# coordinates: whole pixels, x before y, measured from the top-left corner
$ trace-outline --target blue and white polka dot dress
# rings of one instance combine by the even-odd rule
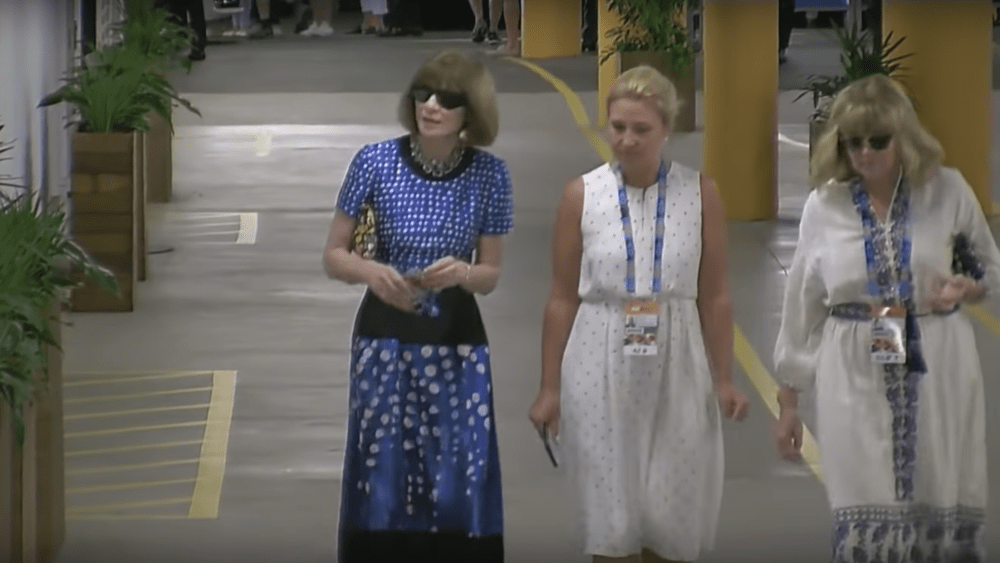
[[[359,311],[353,340],[348,435],[343,478],[339,547],[341,563],[409,560],[421,554],[427,560],[500,562],[503,557],[503,517],[499,459],[493,409],[489,346],[475,298],[461,288],[448,288],[437,297],[437,316],[404,313],[393,308],[368,291]],[[512,188],[505,162],[481,150],[469,150],[456,171],[437,179],[424,175],[411,159],[408,136],[365,146],[353,159],[338,198],[338,209],[356,218],[363,202],[371,204],[376,215],[377,259],[404,273],[422,269],[448,254],[468,261],[480,237],[506,234],[512,227]]]

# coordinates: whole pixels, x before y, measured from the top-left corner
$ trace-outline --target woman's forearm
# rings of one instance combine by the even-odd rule
[[[566,299],[550,299],[544,311],[542,334],[542,366],[541,389],[550,392],[559,393],[561,381],[561,366],[566,346],[579,306],[579,299],[574,300]]]
[[[716,384],[732,383],[733,332],[732,309],[730,300],[725,298],[717,298],[703,303],[699,301],[699,311],[707,353],[711,362],[713,379]]]
[[[798,407],[798,392],[787,385],[782,385],[779,390],[777,398],[781,411],[795,411]]]
[[[500,275],[500,267],[484,264],[469,264],[465,263],[464,270],[466,277],[459,285],[467,291],[471,293],[476,293],[485,295],[491,293],[496,287],[498,283]]]
[[[336,248],[326,252],[324,259],[324,264],[328,277],[350,284],[367,284],[369,279],[372,268],[375,263],[356,254],[341,248]]]

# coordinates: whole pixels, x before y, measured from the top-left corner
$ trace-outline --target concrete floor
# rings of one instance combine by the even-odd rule
[[[349,336],[361,289],[326,280],[320,260],[339,184],[350,157],[361,144],[400,133],[393,114],[400,90],[419,61],[442,46],[469,47],[458,34],[438,34],[418,39],[333,38],[322,41],[285,36],[269,42],[210,46],[207,60],[177,82],[179,89],[205,116],[177,115],[173,202],[150,206],[150,246],[176,249],[149,257],[149,280],[140,284],[138,310],[129,314],[75,314],[65,334],[66,373],[79,386],[67,391],[71,453],[68,538],[60,563],[243,562],[334,562],[339,483],[345,428]],[[480,300],[494,352],[497,421],[504,472],[507,562],[587,562],[575,543],[573,517],[560,472],[552,469],[525,414],[538,386],[541,310],[547,293],[551,226],[560,189],[569,179],[599,164],[599,159],[576,126],[562,96],[528,70],[505,60],[488,60],[500,90],[502,133],[492,150],[509,162],[515,184],[516,226],[507,243],[503,278],[496,293]],[[726,423],[726,492],[717,548],[702,561],[825,561],[829,551],[829,519],[823,488],[806,468],[778,461],[771,440],[773,417],[739,366],[734,377],[751,398],[751,417],[741,425]],[[731,224],[730,241],[736,321],[765,369],[770,370],[784,275],[794,249],[797,219],[804,197],[808,102],[793,103],[796,92],[784,91],[780,101],[780,221]],[[831,53],[818,48],[815,34],[796,32],[781,83],[791,89],[796,73],[823,72]],[[541,63],[575,89],[591,113],[596,105],[592,56]],[[700,165],[701,133],[674,136],[669,147],[673,158],[690,166]],[[1000,362],[996,333],[976,324],[984,367]],[[988,534],[992,553],[1000,552],[1000,525],[993,521]],[[987,377],[988,406],[1000,398],[1000,382]],[[989,451],[1000,451],[1000,434],[989,435]],[[245,238],[241,228],[256,220],[256,230]],[[995,409],[988,407],[989,428],[998,420]],[[1000,316],[1000,304],[990,303],[984,308]]]

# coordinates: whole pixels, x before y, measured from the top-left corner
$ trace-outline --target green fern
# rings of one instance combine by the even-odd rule
[[[175,24],[168,10],[157,7],[154,0],[124,0],[126,18],[111,27],[122,35],[122,46],[135,51],[148,59],[156,67],[166,70],[181,67],[190,72],[193,63],[185,54],[192,46],[193,36],[189,28]]]
[[[618,13],[621,24],[607,32],[612,44],[601,56],[600,63],[604,63],[619,52],[649,51],[667,53],[671,59],[671,70],[679,75],[686,75],[694,66],[695,54],[689,39],[689,32],[683,25],[679,25],[675,19],[685,7],[692,9],[699,5],[699,0],[607,0],[610,9]]]
[[[200,116],[200,112],[184,99],[180,98],[168,80],[151,69],[150,60],[140,52],[123,45],[116,45],[94,53],[96,61],[91,64],[82,64],[73,71],[63,87],[43,99],[39,105],[45,107],[64,102],[68,103],[74,108],[75,118],[69,123],[78,125],[80,131],[98,133],[147,131],[151,128],[146,115],[153,110],[169,122],[172,130],[171,109],[174,102]]]
[[[876,43],[873,35],[867,30],[862,31],[856,24],[852,29],[834,28],[840,49],[840,60],[842,73],[834,76],[822,75],[809,75],[803,90],[795,100],[811,94],[814,108],[814,118],[823,118],[826,114],[827,106],[841,89],[859,79],[876,74],[882,74],[897,79],[906,78],[901,72],[907,69],[900,63],[914,53],[898,55],[897,51],[905,38],[894,39],[891,32],[886,36],[881,44]]]
[[[0,204],[0,248],[4,249],[0,264],[0,397],[11,407],[17,443],[24,444],[24,406],[46,382],[47,346],[58,346],[50,327],[49,305],[53,300],[61,301],[65,291],[78,284],[68,270],[74,268],[99,286],[118,294],[119,288],[113,274],[100,266],[65,233],[66,215],[60,203],[52,202],[44,206],[36,195],[24,194]]]

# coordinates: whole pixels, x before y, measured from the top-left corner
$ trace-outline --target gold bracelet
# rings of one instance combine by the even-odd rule
[[[466,263],[467,269],[466,282],[470,281],[472,265],[468,263]]]

